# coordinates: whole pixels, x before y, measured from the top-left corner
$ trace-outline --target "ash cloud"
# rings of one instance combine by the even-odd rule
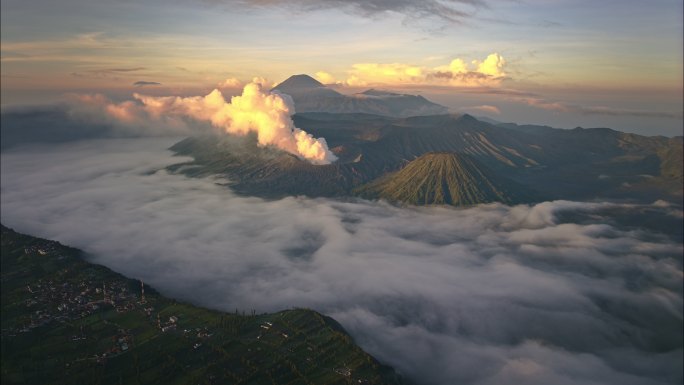
[[[234,195],[215,179],[190,179],[164,171],[165,166],[183,161],[164,150],[174,142],[171,138],[100,140],[6,151],[2,155],[2,223],[17,230],[57,240],[86,250],[94,261],[150,283],[165,294],[229,312],[236,308],[274,311],[292,307],[310,307],[337,318],[363,348],[420,384],[678,384],[682,382],[682,271],[681,208],[657,203],[645,206],[599,202],[587,203],[560,201],[510,207],[496,204],[466,208],[400,208],[375,202],[293,198],[271,201]],[[646,217],[664,223],[670,234],[642,227]]]
[[[231,98],[229,104],[217,88],[206,96],[186,97],[159,97],[136,94],[134,96],[142,105],[129,101],[118,104],[107,104],[106,112],[124,122],[134,122],[140,120],[154,120],[164,117],[190,118],[202,122],[207,122],[231,135],[245,136],[251,132],[255,132],[259,146],[272,146],[293,154],[314,164],[330,164],[338,158],[330,151],[325,138],[316,138],[295,126],[291,116],[295,112],[294,103],[289,95],[281,94],[264,90],[261,83],[255,81],[244,86],[242,94]]]
[[[42,109],[10,111],[2,113],[2,149],[33,142],[58,142],[99,137],[134,137],[191,135],[217,133],[244,136],[255,133],[257,146],[271,146],[290,153],[313,164],[321,165],[335,162],[337,158],[328,147],[325,138],[317,138],[295,126],[291,117],[295,112],[294,102],[289,95],[263,90],[264,79],[255,78],[253,82],[245,85],[241,95],[233,96],[228,103],[220,90],[216,89],[204,96],[183,97],[179,96],[153,96],[133,93],[134,100],[115,101],[102,94],[69,94],[69,103]],[[139,81],[134,84],[138,87],[156,85],[160,83]]]

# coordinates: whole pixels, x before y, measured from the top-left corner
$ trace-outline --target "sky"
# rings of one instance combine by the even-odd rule
[[[363,349],[419,384],[504,385],[508,384],[613,385],[661,385],[682,383],[682,208],[660,200],[647,204],[553,201],[513,206],[494,203],[465,208],[443,207],[397,207],[381,202],[288,197],[274,201],[234,194],[221,178],[191,178],[164,170],[169,165],[190,160],[166,150],[178,138],[138,138],[134,139],[104,139],[19,147],[0,152],[2,223],[20,232],[55,240],[85,250],[88,259],[150,285],[166,296],[225,311],[240,309],[268,312],[297,307],[309,307],[337,319]]]
[[[239,94],[241,86],[258,76],[273,85],[294,74],[307,73],[347,94],[373,87],[423,95],[450,108],[452,112],[466,112],[503,121],[542,124],[565,128],[602,126],[650,135],[682,135],[682,1],[625,1],[513,0],[505,1],[469,0],[177,0],[109,1],[93,0],[35,1],[3,0],[1,18],[2,107],[53,103],[72,93],[103,94],[118,100],[131,99],[134,92],[183,96],[204,95],[218,86],[226,95]]]

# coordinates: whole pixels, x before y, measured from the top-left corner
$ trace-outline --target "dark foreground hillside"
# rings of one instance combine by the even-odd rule
[[[102,266],[90,264],[82,259],[80,251],[54,242],[20,234],[2,226],[1,246],[2,294],[2,345],[1,384],[364,384],[400,384],[400,380],[391,368],[382,365],[360,349],[335,321],[311,310],[299,309],[270,314],[246,314],[241,310],[231,314],[208,310],[168,299],[146,286],[142,298],[140,282],[126,278]]]

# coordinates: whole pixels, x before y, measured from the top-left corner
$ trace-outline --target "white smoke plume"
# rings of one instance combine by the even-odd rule
[[[245,135],[251,132],[256,132],[259,146],[273,146],[303,158],[314,164],[330,164],[338,158],[330,151],[324,138],[316,138],[295,126],[290,116],[295,112],[293,100],[287,95],[263,91],[261,83],[251,82],[244,87],[242,95],[232,97],[231,102],[227,103],[221,92],[217,88],[206,96],[184,97],[171,96],[165,97],[148,96],[135,93],[134,97],[142,103],[145,111],[154,118],[171,115],[182,117],[188,117],[201,121],[206,121],[230,134]]]

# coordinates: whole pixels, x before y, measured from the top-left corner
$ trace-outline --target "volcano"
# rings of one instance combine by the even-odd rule
[[[446,204],[457,206],[466,206],[489,202],[518,203],[531,200],[533,194],[523,187],[495,173],[482,165],[470,156],[463,154],[444,152],[434,152],[424,154],[405,165],[401,170],[387,175],[371,183],[361,187],[357,190],[360,195],[369,198],[381,198],[389,201],[407,203],[417,205]]]
[[[371,114],[392,117],[407,117],[411,116],[443,114],[447,112],[447,108],[428,100],[421,96],[388,92],[371,89],[363,92],[351,95],[345,95],[326,86],[309,76],[304,74],[292,76],[276,86],[271,90],[292,96],[295,103],[297,112],[349,113],[358,113]]]

